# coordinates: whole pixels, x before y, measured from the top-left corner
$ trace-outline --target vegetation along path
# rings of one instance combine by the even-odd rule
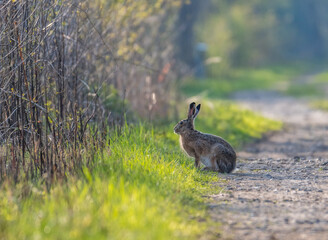
[[[222,223],[223,231],[222,235],[223,239],[298,239],[328,239],[328,114],[318,110],[311,109],[305,101],[289,97],[282,96],[278,93],[273,91],[247,91],[236,93],[235,99],[247,108],[261,113],[265,116],[281,120],[285,123],[284,131],[270,135],[258,142],[246,146],[243,151],[239,152],[239,159],[236,171],[232,174],[220,176],[228,181],[220,184],[226,190],[219,194],[211,196],[214,200],[211,206],[211,213],[213,218]]]

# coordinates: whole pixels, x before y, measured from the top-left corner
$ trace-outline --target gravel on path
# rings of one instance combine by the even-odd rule
[[[243,106],[271,118],[283,121],[285,126],[283,131],[267,136],[260,141],[247,145],[242,151],[238,152],[238,159],[237,168],[233,174],[220,174],[220,177],[228,181],[216,183],[225,190],[216,195],[210,196],[213,200],[210,206],[210,213],[213,219],[222,223],[222,233],[221,238],[246,240],[251,239],[272,240],[279,239],[298,240],[305,239],[309,240],[313,239],[328,240],[328,113],[311,109],[305,101],[280,95],[277,91],[246,91],[235,94],[235,100]]]

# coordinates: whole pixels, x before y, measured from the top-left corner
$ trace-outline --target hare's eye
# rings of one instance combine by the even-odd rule
[[[181,125],[184,123],[181,121],[180,124]]]

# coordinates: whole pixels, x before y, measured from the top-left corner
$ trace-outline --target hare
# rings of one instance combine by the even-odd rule
[[[197,116],[200,110],[201,105],[200,104],[195,108],[196,103],[192,102],[189,107],[188,118],[177,123],[174,128],[174,132],[180,136],[180,144],[182,149],[191,157],[195,158],[195,167],[198,168],[200,167],[200,162],[206,166],[201,170],[208,170],[217,171],[223,173],[229,173],[233,171],[236,165],[236,154],[234,150],[230,144],[220,137],[213,135],[200,132],[194,129],[194,120]]]

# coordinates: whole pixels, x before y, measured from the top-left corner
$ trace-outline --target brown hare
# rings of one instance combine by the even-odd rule
[[[198,114],[200,110],[201,105],[199,104],[195,109],[195,104],[194,102],[190,104],[188,114],[188,118],[177,123],[177,124],[174,128],[174,132],[180,135],[180,144],[182,149],[191,157],[195,158],[195,167],[200,168],[200,162],[206,166],[201,170],[208,170],[217,171],[223,173],[228,173],[232,172],[235,168],[236,164],[236,154],[234,150],[230,144],[226,141],[220,137],[213,135],[200,132],[194,129],[194,120]]]

